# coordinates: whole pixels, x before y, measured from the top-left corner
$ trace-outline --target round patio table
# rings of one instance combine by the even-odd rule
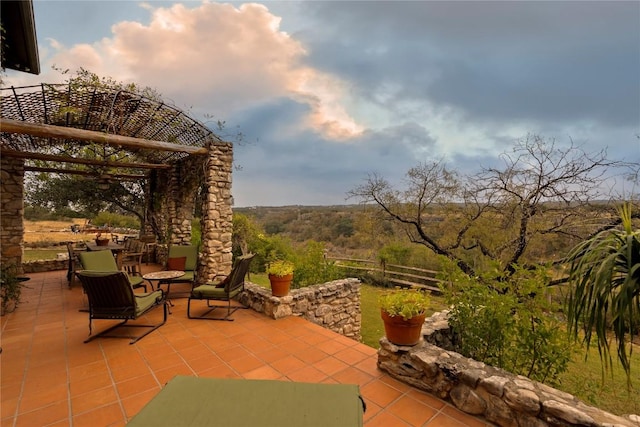
[[[184,271],[172,270],[163,270],[165,271],[160,271],[148,273],[143,275],[143,279],[148,281],[151,285],[151,289],[154,290],[154,286],[153,281],[157,281],[159,287],[159,283],[164,280],[176,279],[184,275],[185,273]],[[155,288],[158,289],[158,287]]]

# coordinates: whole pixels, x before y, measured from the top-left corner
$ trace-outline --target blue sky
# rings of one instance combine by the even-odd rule
[[[497,162],[498,154],[510,149],[514,142],[530,133],[555,139],[560,147],[573,141],[591,152],[606,148],[611,159],[640,162],[640,2],[589,2],[567,1],[499,2],[299,1],[248,3],[185,2],[77,1],[33,0],[42,72],[39,76],[7,71],[6,84],[17,85],[64,80],[51,66],[76,70],[81,67],[114,79],[156,88],[166,100],[202,121],[225,120],[224,138],[231,140],[239,128],[245,140],[235,143],[234,199],[236,206],[352,204],[345,194],[375,172],[397,183],[408,169],[418,163],[442,159],[465,174]]]

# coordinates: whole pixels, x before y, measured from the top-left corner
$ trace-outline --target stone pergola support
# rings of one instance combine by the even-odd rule
[[[226,275],[231,271],[232,263],[232,234],[233,228],[232,195],[231,191],[232,179],[233,148],[231,143],[219,143],[209,146],[209,155],[205,169],[205,184],[206,190],[203,203],[201,224],[202,230],[202,245],[200,249],[202,268],[199,272],[198,282],[202,283],[212,280],[217,275]]]
[[[3,266],[16,265],[18,273],[22,274],[22,257],[24,244],[23,240],[24,228],[23,218],[24,210],[24,185],[23,181],[24,175],[24,159],[11,158],[2,156],[0,159],[0,217],[1,225],[0,238],[1,262]]]

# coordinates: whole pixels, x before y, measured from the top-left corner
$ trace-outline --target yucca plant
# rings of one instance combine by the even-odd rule
[[[640,232],[632,229],[631,208],[628,202],[619,209],[622,227],[618,229],[603,231],[573,248],[568,257],[570,268],[569,278],[571,287],[568,297],[567,312],[570,332],[576,341],[580,330],[584,330],[584,340],[588,348],[595,332],[600,357],[606,367],[611,366],[612,360],[608,335],[611,332],[617,345],[617,356],[630,382],[630,358],[633,346],[627,345],[627,334],[632,334],[634,326],[640,318]]]

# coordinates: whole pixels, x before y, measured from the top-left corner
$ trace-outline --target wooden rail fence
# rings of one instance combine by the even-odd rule
[[[379,274],[387,281],[399,287],[429,290],[433,293],[441,294],[441,291],[437,284],[443,281],[436,278],[437,271],[399,265],[385,263],[384,261],[380,262],[370,260],[327,256],[326,259],[330,261],[334,261],[337,267],[348,269],[365,271]]]

